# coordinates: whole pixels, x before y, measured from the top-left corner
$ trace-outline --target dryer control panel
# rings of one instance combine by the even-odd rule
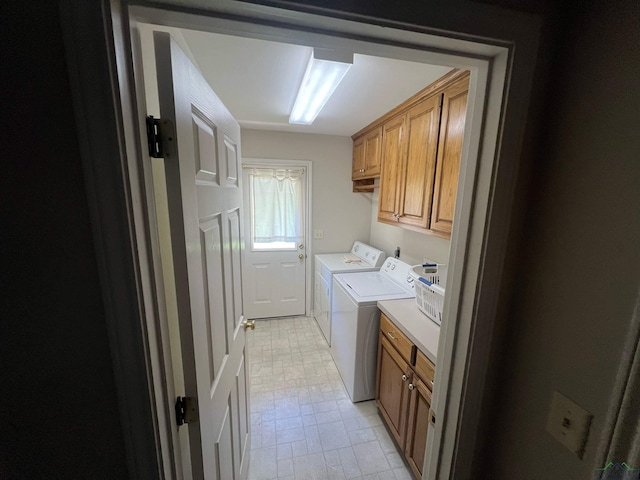
[[[384,259],[384,252],[375,248],[371,246],[355,240],[351,250],[351,254],[356,256],[361,259],[368,264],[374,267],[380,267]]]

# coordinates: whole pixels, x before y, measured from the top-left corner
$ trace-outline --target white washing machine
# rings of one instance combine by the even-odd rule
[[[331,342],[331,320],[332,276],[337,273],[374,271],[379,270],[385,258],[384,252],[358,241],[355,241],[350,252],[346,253],[324,254],[315,255],[314,292],[314,316],[328,344]]]
[[[331,346],[330,350],[347,391],[353,403],[375,398],[378,335],[380,322],[380,312],[376,305],[378,301],[410,298],[415,297],[414,279],[410,274],[410,265],[389,256],[378,272],[335,274],[333,280]]]

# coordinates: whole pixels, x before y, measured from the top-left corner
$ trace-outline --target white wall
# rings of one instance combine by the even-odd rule
[[[242,129],[242,158],[263,158],[312,161],[313,178],[312,189],[312,228],[324,230],[324,239],[312,239],[312,254],[350,251],[354,239],[369,243],[370,230],[371,194],[352,192],[351,172],[352,156],[352,141],[350,137],[304,134]]]
[[[388,255],[392,255],[396,247],[399,246],[401,251],[400,259],[403,261],[412,265],[422,263],[424,256],[439,263],[448,263],[450,241],[437,237],[412,231],[391,225],[381,223],[377,221],[379,189],[375,189],[373,196],[371,212],[371,220],[370,243],[385,251]]]

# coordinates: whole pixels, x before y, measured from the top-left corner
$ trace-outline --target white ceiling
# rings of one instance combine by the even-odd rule
[[[312,51],[310,47],[204,32],[182,30],[182,34],[201,72],[224,103],[243,128],[350,136],[446,73],[451,68],[358,54],[354,54],[354,64],[311,126],[293,125],[288,124],[289,114]]]

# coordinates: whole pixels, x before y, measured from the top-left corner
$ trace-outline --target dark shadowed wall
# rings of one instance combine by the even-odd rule
[[[487,465],[482,478],[557,479],[592,479],[595,455],[621,353],[640,284],[640,101],[638,89],[640,74],[640,4],[636,1],[600,1],[579,5],[560,31],[555,49],[542,53],[553,66],[536,142],[531,148],[534,154],[532,181],[520,246],[517,252],[517,280],[508,317],[507,335],[494,367],[498,381],[490,403],[493,409],[485,439]],[[553,391],[558,390],[595,415],[584,458],[580,460],[547,433],[545,427]]]
[[[128,477],[103,308],[80,157],[64,54],[57,2],[7,2],[1,7],[2,25],[2,124],[0,130],[2,157],[0,217],[1,260],[0,277],[0,392],[0,479],[118,479]]]

